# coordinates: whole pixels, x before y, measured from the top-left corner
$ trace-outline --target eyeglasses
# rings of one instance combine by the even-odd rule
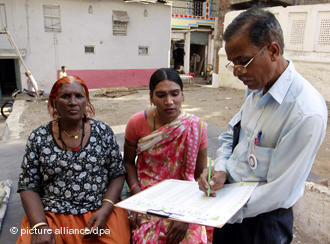
[[[233,72],[235,68],[236,68],[236,69],[239,73],[243,74],[247,73],[247,66],[253,61],[255,57],[263,51],[264,47],[262,47],[255,56],[254,56],[244,65],[236,65],[231,62],[233,61],[231,61],[225,66],[229,71]]]

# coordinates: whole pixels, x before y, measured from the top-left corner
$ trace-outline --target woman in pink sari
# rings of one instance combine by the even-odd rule
[[[176,179],[194,181],[198,178],[207,163],[207,144],[206,123],[195,116],[181,111],[181,105],[184,99],[183,92],[183,84],[181,79],[174,69],[163,68],[156,71],[151,77],[149,86],[150,90],[150,101],[153,107],[135,114],[130,118],[126,126],[124,152],[124,163],[127,170],[127,180],[131,194],[135,194],[165,179]],[[173,243],[206,243],[206,232],[203,226],[174,221],[157,217],[132,213],[129,218],[133,232],[132,237],[133,243],[146,243],[150,244]],[[135,164],[136,155],[138,158]]]

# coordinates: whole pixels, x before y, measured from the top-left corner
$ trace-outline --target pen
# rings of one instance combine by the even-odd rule
[[[262,131],[259,131],[258,136],[258,144],[260,144],[261,140]]]
[[[210,196],[210,189],[211,191],[210,184],[211,177],[212,165],[212,157],[210,157],[209,162],[208,169],[209,167],[208,176],[208,185],[207,196]]]
[[[254,138],[254,142],[257,147],[260,143],[261,141],[261,138],[262,132],[260,131],[257,136],[257,137]]]

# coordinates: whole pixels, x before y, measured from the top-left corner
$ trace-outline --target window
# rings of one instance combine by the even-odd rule
[[[289,16],[290,25],[289,23],[288,49],[291,50],[301,50],[303,49],[305,34],[305,30],[307,18],[307,13],[290,13]]]
[[[93,46],[85,46],[85,53],[93,53],[94,55],[95,51],[95,47]]]
[[[203,8],[205,0],[194,0],[193,3],[193,15],[198,16],[203,16],[204,10],[203,12]]]
[[[319,27],[315,49],[320,52],[330,52],[330,12],[320,12],[319,15],[319,21],[318,25]]]
[[[145,46],[139,46],[138,51],[138,55],[142,56],[146,56],[150,53],[148,51],[149,47]]]
[[[58,5],[43,5],[44,22],[44,26],[45,32],[61,32],[61,23],[60,10],[60,6]]]
[[[93,14],[93,6],[91,5],[89,5],[88,9],[88,13],[91,14]]]
[[[126,11],[113,11],[112,15],[113,33],[114,36],[126,36],[127,34],[127,26],[129,19],[129,18]]]
[[[0,30],[2,31],[3,26],[7,26],[7,21],[5,9],[5,5],[4,4],[0,4]]]

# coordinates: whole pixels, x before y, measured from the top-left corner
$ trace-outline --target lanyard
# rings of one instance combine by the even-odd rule
[[[258,126],[259,121],[261,117],[265,110],[265,106],[264,106],[262,111],[259,116],[256,122],[255,127],[253,131],[254,132],[252,137],[249,141],[248,148],[247,161],[249,165],[252,170],[256,169],[258,165],[258,163],[256,155],[256,146],[260,145],[262,133],[262,132],[260,129],[257,133],[254,131],[258,131],[256,129]]]

